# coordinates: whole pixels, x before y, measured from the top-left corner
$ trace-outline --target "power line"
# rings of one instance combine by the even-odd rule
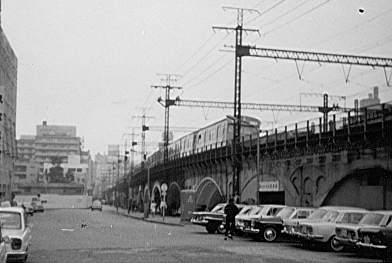
[[[304,1],[297,5],[292,8],[288,11],[269,21],[265,23],[263,23],[263,26],[266,26],[274,24],[276,21],[287,15],[291,13],[305,4],[311,0],[304,0]]]
[[[228,61],[216,70],[211,73],[201,80],[195,84],[189,85],[188,86],[188,87],[192,87],[197,86],[199,85],[213,76],[217,73],[222,70],[226,67],[232,62],[231,59]]]
[[[272,10],[286,1],[287,0],[281,0],[276,3],[272,5],[272,6],[261,12],[257,16],[252,19],[251,19],[244,24],[249,24],[257,20],[263,15],[267,13]]]
[[[273,32],[278,30],[287,25],[297,20],[314,11],[320,8],[330,2],[332,0],[327,0],[323,2],[304,12],[290,20],[285,23],[278,26],[263,34],[265,36]]]
[[[193,58],[209,43],[216,34],[212,33],[211,34],[192,54],[192,55],[187,58],[175,71],[176,72],[177,72],[182,68]]]
[[[196,67],[208,56],[226,39],[229,35],[228,34],[224,37],[216,44],[210,49],[207,52],[207,53],[198,60],[197,60],[195,64],[194,64],[182,73],[183,78],[184,77],[191,71]]]
[[[184,86],[188,84],[189,83],[191,83],[198,79],[200,79],[203,75],[205,73],[213,67],[221,60],[227,55],[225,54],[222,55],[215,60],[207,67],[201,72],[199,72],[195,78],[191,79],[190,79],[186,82],[183,83]]]

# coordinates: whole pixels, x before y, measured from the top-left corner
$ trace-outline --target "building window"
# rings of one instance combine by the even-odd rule
[[[77,168],[77,172],[82,172],[82,168]]]

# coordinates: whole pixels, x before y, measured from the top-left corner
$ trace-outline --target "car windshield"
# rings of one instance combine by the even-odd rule
[[[93,205],[97,205],[97,206],[101,205],[101,202],[99,201],[95,201],[94,200]]]
[[[223,212],[224,208],[224,205],[222,204],[220,204],[216,206],[210,211],[213,212]]]
[[[331,222],[335,221],[337,217],[339,214],[339,212],[335,211],[328,211],[326,215],[322,218],[322,220],[327,222]]]
[[[286,207],[282,209],[277,215],[279,217],[284,218],[288,218],[294,213],[295,209],[295,208],[290,207]]]
[[[372,225],[379,225],[384,216],[383,214],[369,213],[364,216],[359,223],[359,224]]]
[[[249,211],[248,215],[252,216],[255,215],[259,215],[262,211],[264,207],[260,206],[262,207],[255,207],[250,211]]]
[[[328,210],[322,209],[318,209],[312,213],[308,218],[309,219],[322,219],[328,212]]]
[[[358,224],[365,214],[364,213],[354,212],[348,212],[350,213],[345,213],[341,221],[342,223],[357,224]]]
[[[21,227],[21,215],[19,214],[21,213],[0,211],[0,221],[4,229],[20,229]]]
[[[248,214],[254,207],[249,206],[245,206],[239,213],[239,215],[241,215]]]

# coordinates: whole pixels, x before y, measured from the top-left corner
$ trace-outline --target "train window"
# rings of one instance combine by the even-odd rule
[[[219,136],[220,126],[217,126],[217,138]]]

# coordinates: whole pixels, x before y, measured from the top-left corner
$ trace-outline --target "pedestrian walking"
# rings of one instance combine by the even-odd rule
[[[230,197],[229,201],[224,210],[224,212],[226,216],[226,226],[225,224],[226,229],[225,236],[225,241],[227,238],[228,237],[232,239],[232,235],[234,234],[235,226],[235,217],[238,213],[239,212],[238,208],[234,203],[234,199]]]

